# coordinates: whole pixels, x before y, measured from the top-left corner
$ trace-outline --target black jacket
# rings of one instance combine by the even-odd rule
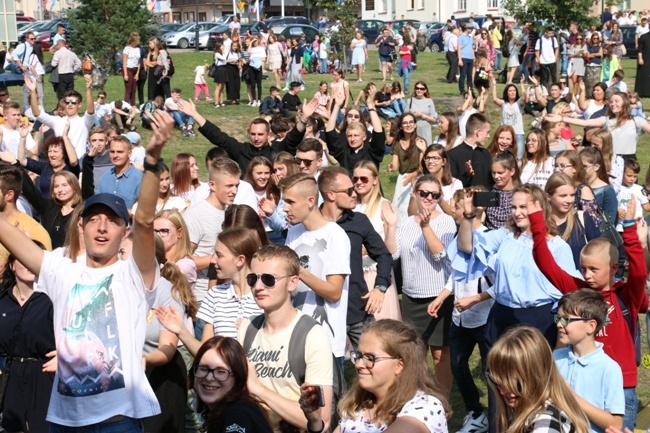
[[[489,191],[493,185],[493,181],[491,173],[491,165],[492,159],[490,154],[487,149],[478,146],[474,149],[464,141],[463,143],[448,151],[448,155],[452,176],[462,181],[464,187],[482,185]],[[466,162],[471,160],[474,175],[470,176],[466,169]]]

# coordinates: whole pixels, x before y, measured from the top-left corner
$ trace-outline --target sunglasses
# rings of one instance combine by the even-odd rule
[[[8,97],[8,94],[0,94],[0,97]]]
[[[356,184],[357,183],[360,181],[364,184],[370,183],[369,182],[369,177],[365,176],[355,176],[353,177],[352,178],[352,182]]]
[[[440,199],[441,193],[436,191],[419,190],[418,193],[421,198],[425,198],[426,199],[429,195],[434,200]]]
[[[304,159],[296,157],[294,157],[294,161],[296,165],[301,166],[299,165],[303,164],[305,165],[308,169],[315,160]]]
[[[352,196],[355,192],[354,186],[351,187],[346,189],[340,190],[331,190],[331,192],[338,193],[344,193],[348,195],[348,196]]]
[[[30,41],[34,41],[36,39],[34,38],[29,38],[26,40]]]
[[[362,117],[358,114],[347,114],[346,117],[349,118],[359,119]]]
[[[252,288],[257,284],[258,280],[261,280],[262,284],[265,288],[274,288],[278,280],[289,277],[293,275],[277,276],[277,277],[271,274],[263,273],[265,274],[259,274],[251,273],[246,276],[247,285]]]
[[[162,229],[157,229],[159,230],[154,229],[154,232],[162,237],[167,237],[170,233],[170,229],[164,228]]]
[[[415,88],[416,91],[421,90],[419,91],[424,91],[427,89],[424,87],[415,87]]]
[[[74,105],[78,104],[78,101],[73,99],[65,99],[64,101],[66,105],[70,104]]]

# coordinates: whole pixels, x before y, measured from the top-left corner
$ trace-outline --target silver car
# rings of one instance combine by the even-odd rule
[[[169,47],[188,48],[190,39],[196,35],[196,26],[199,25],[199,31],[205,31],[215,26],[214,22],[200,22],[198,23],[192,22],[186,24],[176,31],[169,32],[163,35],[162,39],[167,45]]]
[[[199,32],[199,49],[201,50],[207,48],[208,40],[211,33],[216,33],[221,34],[225,33],[229,31],[229,26],[222,24],[218,24],[209,29]],[[195,47],[195,40],[196,36],[194,32],[189,39],[189,47]]]

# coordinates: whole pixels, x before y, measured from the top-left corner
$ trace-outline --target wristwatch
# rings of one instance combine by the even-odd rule
[[[375,285],[375,287],[373,287],[383,293],[387,293],[386,292],[388,288],[388,287],[384,285]]]
[[[145,159],[143,162],[143,169],[146,171],[150,171],[155,173],[159,173],[163,170],[164,162],[162,158],[159,159],[156,164],[152,164],[148,162],[145,157]]]

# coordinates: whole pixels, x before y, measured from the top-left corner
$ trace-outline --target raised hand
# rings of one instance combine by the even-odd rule
[[[318,106],[318,101],[316,97],[314,97],[308,102],[306,98],[303,103],[302,108],[303,118],[307,118],[313,115],[313,114],[316,110]]]
[[[177,335],[180,333],[184,324],[182,315],[171,306],[170,307],[158,306],[155,311],[156,317],[160,323],[169,331]]]
[[[159,159],[163,148],[165,144],[171,137],[174,131],[175,122],[170,114],[163,110],[156,110],[154,114],[155,122],[152,122],[152,126],[153,134],[146,149],[146,153],[157,160]]]
[[[198,114],[196,110],[196,107],[194,103],[191,99],[188,99],[187,101],[180,99],[177,104],[179,111],[180,111],[189,116],[194,118]],[[156,110],[159,111],[161,110]]]
[[[543,209],[541,205],[538,201],[534,200],[529,196],[529,197],[526,204],[527,205],[528,215],[529,215],[536,212],[542,211]]]
[[[25,121],[22,119],[19,124],[19,133],[21,138],[25,138],[29,135],[30,131],[30,126],[29,122]],[[2,141],[2,137],[0,134],[0,142]],[[64,133],[66,133],[65,131],[64,129]]]
[[[32,81],[30,76],[26,73],[24,74],[23,75],[24,79],[25,87],[27,87],[30,92],[35,92],[36,90],[36,83]]]
[[[388,200],[384,200],[381,204],[381,215],[383,220],[388,226],[392,227],[396,226],[397,222],[397,214],[396,210]]]

